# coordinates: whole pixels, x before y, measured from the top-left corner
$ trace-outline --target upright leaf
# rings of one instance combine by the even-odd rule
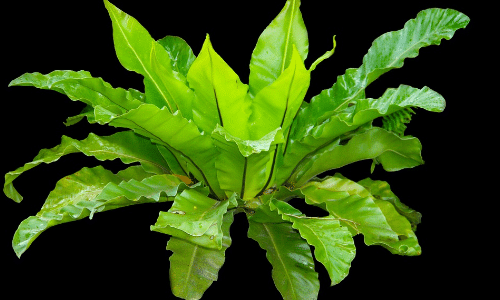
[[[307,58],[309,45],[308,36],[306,28],[299,8],[301,4],[301,0],[288,0],[282,10],[278,15],[264,31],[259,38],[252,54],[250,64],[249,91],[252,98],[256,96],[262,89],[276,80],[284,71],[288,66],[292,58],[293,45],[295,45],[303,62]]]
[[[221,125],[232,134],[241,138],[248,139],[248,134],[246,124],[250,113],[249,108],[250,102],[246,100],[248,86],[242,83],[238,76],[214,50],[211,43],[208,34],[201,51],[188,72],[187,79],[191,88],[193,88],[197,97],[193,103],[193,120],[204,132],[211,133],[217,124]]]
[[[300,187],[313,177],[325,171],[335,169],[357,161],[376,158],[383,166],[386,171],[396,171],[405,168],[411,168],[423,164],[421,153],[421,144],[417,138],[409,137],[400,137],[383,129],[375,127],[361,134],[353,136],[346,145],[340,145],[338,140],[321,148],[309,155],[297,166],[287,182],[291,185]]]
[[[176,73],[172,71],[171,62],[167,51],[151,37],[147,30],[135,19],[122,11],[112,4],[107,0],[105,0],[105,5],[109,13],[113,26],[113,37],[117,56],[120,62],[127,70],[134,71],[144,76],[144,80],[146,92],[146,101],[160,107],[167,106],[170,112],[180,109],[182,114],[189,119],[191,111],[189,105],[190,95],[185,96],[186,88],[182,81]]]
[[[190,242],[207,248],[220,249],[222,248],[223,233],[221,228],[223,220],[223,215],[226,213],[230,200],[220,201],[212,199],[201,193],[194,190],[185,190],[184,192],[176,196],[173,204],[168,212],[161,212],[155,225],[151,226],[151,230],[181,238]]]
[[[314,263],[310,248],[306,241],[293,229],[291,223],[260,223],[249,220],[249,226],[248,237],[258,242],[261,248],[266,249],[266,256],[273,267],[272,271],[272,275],[275,285],[285,300],[313,299],[317,299],[319,288],[318,274],[314,270]]]
[[[88,156],[92,156],[99,160],[112,160],[118,158],[123,162],[127,164],[138,162],[149,172],[159,174],[170,173],[169,167],[167,163],[160,154],[157,148],[149,140],[137,135],[130,131],[122,131],[106,137],[100,137],[92,133],[85,139],[80,141],[64,136],[62,138],[60,145],[50,149],[42,149],[32,162],[27,163],[23,166],[5,175],[4,192],[7,196],[17,202],[22,201],[23,197],[17,192],[13,185],[13,181],[24,172],[44,163],[48,164],[56,161],[63,156],[68,154],[80,152]]]
[[[72,175],[65,177],[58,181],[54,190],[50,193],[41,210],[34,216],[29,217],[20,224],[14,235],[12,244],[15,252],[19,256],[25,252],[36,238],[47,229],[58,224],[79,220],[89,216],[91,217],[94,213],[136,204],[167,201],[177,193],[178,189],[185,186],[177,177],[170,175],[154,175],[146,172],[139,166],[134,166],[115,174],[99,166],[94,168],[84,168]]]
[[[213,282],[217,280],[219,271],[225,261],[225,252],[232,242],[229,230],[234,218],[234,212],[228,212],[224,217],[222,227],[223,236],[222,243],[222,249],[219,250],[206,248],[182,239],[175,237],[171,237],[167,245],[167,250],[173,251],[170,257],[170,282],[173,294],[179,298],[188,299],[200,299],[204,293]]]
[[[265,87],[258,92],[252,102],[251,107],[252,112],[249,119],[249,124],[250,138],[256,140],[261,138],[270,132],[280,127],[285,133],[291,124],[301,104],[309,86],[310,80],[310,72],[306,69],[297,49],[294,44],[291,50],[293,50],[289,65],[273,83]]]
[[[393,69],[402,67],[406,58],[413,58],[417,56],[420,48],[431,45],[439,45],[442,39],[451,39],[456,30],[466,27],[470,20],[466,15],[451,9],[442,9],[432,8],[420,12],[415,19],[409,20],[401,30],[386,33],[376,39],[363,59],[363,64],[357,69],[348,69],[344,75],[338,77],[336,83],[329,89],[323,91],[317,96],[310,100],[310,104],[299,116],[302,122],[307,123],[306,127],[313,124],[321,124],[324,120],[346,108],[351,102],[362,98],[364,91],[368,85],[383,74]]]
[[[276,130],[270,133],[259,140],[242,140],[229,134],[225,129],[217,125],[212,134],[213,141],[219,152],[216,162],[217,175],[221,188],[230,194],[234,191],[239,193],[240,198],[247,200],[254,198],[264,186],[271,169],[270,161],[272,156],[269,150],[275,149],[277,143],[282,143],[284,139],[280,130]]]
[[[315,258],[324,265],[328,272],[331,279],[331,285],[337,284],[347,276],[350,268],[351,262],[355,256],[355,246],[351,234],[346,227],[341,226],[339,220],[331,217],[314,218],[305,216],[286,202],[280,201],[273,199],[270,204],[272,210],[276,210],[281,215],[283,219],[293,223],[292,227],[298,230],[301,236],[311,245],[315,246]]]
[[[157,41],[159,44],[164,47],[168,54],[169,55],[172,69],[186,77],[189,69],[196,58],[191,48],[184,39],[176,36],[167,36]]]

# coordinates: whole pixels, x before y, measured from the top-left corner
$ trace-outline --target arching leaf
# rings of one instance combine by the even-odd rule
[[[149,172],[158,174],[171,173],[167,163],[157,150],[156,145],[152,144],[149,140],[137,135],[130,131],[122,131],[106,137],[101,137],[91,133],[86,139],[80,141],[64,136],[58,146],[50,149],[42,149],[32,162],[27,163],[23,166],[5,175],[4,192],[7,196],[17,202],[21,202],[23,198],[16,190],[13,185],[13,181],[24,172],[33,168],[43,163],[51,163],[59,160],[62,156],[73,153],[82,153],[88,156],[92,156],[99,160],[113,160],[118,158],[123,162],[127,164],[138,162]]]
[[[178,297],[184,299],[200,299],[203,294],[218,277],[218,273],[225,261],[225,252],[232,242],[229,230],[234,218],[234,212],[229,212],[224,215],[222,227],[223,236],[221,249],[209,249],[176,237],[171,237],[167,245],[167,250],[173,251],[170,257],[170,281],[173,294]]]
[[[166,50],[169,55],[171,64],[173,70],[181,74],[186,78],[189,69],[196,58],[191,48],[184,39],[176,36],[167,36],[157,41]]]
[[[258,242],[260,247],[266,250],[266,255],[273,268],[272,275],[275,285],[285,300],[313,299],[317,299],[319,288],[318,274],[314,270],[314,264],[310,248],[306,241],[293,229],[291,223],[260,223],[249,220],[249,224],[248,237]]]
[[[17,255],[21,256],[38,236],[47,229],[58,224],[79,220],[89,216],[91,217],[94,213],[136,204],[168,201],[176,194],[178,190],[187,187],[177,177],[170,175],[155,175],[146,172],[139,166],[134,166],[115,174],[99,166],[94,168],[85,168],[58,181],[54,190],[50,193],[41,210],[34,216],[29,217],[20,224],[14,235],[12,245]]]

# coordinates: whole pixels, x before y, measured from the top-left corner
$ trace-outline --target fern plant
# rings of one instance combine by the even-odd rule
[[[366,98],[365,89],[371,82],[392,69],[402,67],[405,59],[417,56],[420,48],[451,38],[456,30],[465,27],[470,20],[462,13],[449,9],[429,9],[421,12],[400,30],[382,35],[374,41],[359,68],[347,70],[333,86],[306,102],[304,98],[310,82],[310,75],[319,63],[334,54],[335,46],[307,68],[304,63],[308,53],[307,32],[301,15],[299,0],[288,0],[282,10],[261,35],[251,57],[249,83],[245,84],[215,51],[208,35],[198,56],[194,55],[187,42],[173,35],[155,41],[138,21],[105,0],[105,5],[111,18],[116,53],[123,67],[144,76],[144,91],[116,88],[85,71],[55,71],[49,74],[27,73],[12,81],[10,86],[32,86],[56,91],[87,105],[81,113],[67,119],[66,125],[70,126],[84,119],[91,123],[105,124],[126,130],[102,137],[91,133],[86,139],[78,140],[63,136],[60,145],[50,149],[43,149],[32,161],[5,175],[4,193],[18,203],[23,199],[13,186],[13,181],[24,172],[41,164],[54,162],[64,155],[79,152],[102,161],[118,159],[132,165],[116,174],[101,167],[85,168],[61,179],[48,197],[39,213],[23,221],[13,236],[13,249],[20,257],[41,233],[52,226],[85,218],[104,211],[140,203],[173,202],[170,210],[161,213],[151,230],[169,235],[170,279],[173,294],[184,299],[199,299],[216,278],[225,260],[225,251],[231,245],[230,228],[236,214],[245,214],[249,223],[248,236],[267,251],[267,257],[273,267],[272,278],[284,299],[316,299],[319,289],[318,275],[315,271],[313,257],[325,266],[333,286],[346,277],[355,254],[353,235],[362,234],[367,245],[380,245],[395,254],[413,256],[422,253],[414,230],[420,222],[420,214],[403,204],[391,190],[387,182],[365,179],[356,183],[339,174],[321,179],[318,175],[361,160],[373,160],[372,169],[379,163],[385,171],[395,171],[423,164],[419,139],[403,134],[415,107],[438,113],[446,107],[443,97],[427,87],[419,89],[404,85],[389,89],[378,99]],[[287,202],[293,198],[302,198],[308,204],[322,208],[329,214],[325,217],[309,217]],[[373,126],[373,119],[383,118],[382,127]]]

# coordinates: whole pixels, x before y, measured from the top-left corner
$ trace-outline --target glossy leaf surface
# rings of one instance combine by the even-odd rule
[[[184,192],[176,196],[173,204],[168,212],[161,212],[155,225],[151,226],[151,230],[167,234],[181,238],[195,244],[208,248],[221,249],[222,245],[223,235],[222,229],[223,217],[226,212],[230,201],[229,200],[221,201],[214,200],[199,192],[194,190],[185,190]]]
[[[361,134],[356,135],[345,145],[340,145],[338,140],[332,144],[328,145],[308,156],[304,163],[298,165],[288,182],[293,186],[300,187],[314,176],[326,171],[338,168],[357,161],[376,158],[383,166],[386,171],[397,171],[406,168],[411,168],[423,164],[421,153],[421,144],[418,139],[411,137],[400,137],[381,128],[373,128]]]
[[[250,88],[250,96],[255,97],[259,91],[273,82],[281,75],[288,66],[292,57],[292,49],[294,44],[303,62],[306,59],[308,54],[309,44],[307,31],[299,8],[301,4],[301,0],[288,0],[282,10],[278,15],[264,31],[259,38],[251,57],[249,82]]]
[[[82,219],[88,216],[92,217],[94,213],[136,204],[167,201],[176,194],[178,189],[185,186],[177,177],[170,175],[155,175],[145,172],[140,166],[134,166],[115,174],[99,166],[94,168],[84,168],[72,175],[62,178],[57,184],[54,190],[50,193],[41,210],[34,216],[29,217],[20,224],[14,235],[12,244],[15,252],[19,256],[27,250],[31,244],[42,232],[51,227],[59,224]]]
[[[312,299],[317,299],[319,288],[318,274],[314,270],[314,264],[310,248],[306,241],[301,238],[300,234],[293,229],[291,223],[258,223],[253,221],[249,221],[249,226],[248,237],[258,242],[261,248],[266,249],[266,255],[273,268],[272,275],[275,285],[285,300]]]
[[[270,205],[272,210],[277,210],[283,219],[293,223],[292,227],[298,230],[301,236],[311,245],[315,247],[314,253],[316,259],[325,266],[331,279],[331,285],[337,284],[347,276],[351,263],[355,256],[355,248],[351,233],[344,227],[340,223],[338,219],[329,217],[317,218],[307,217],[287,203],[282,201],[275,200],[271,200]]]
[[[222,243],[222,249],[209,249],[176,237],[171,237],[167,245],[167,249],[173,252],[170,258],[170,280],[173,294],[178,297],[184,299],[201,299],[203,294],[213,282],[217,280],[219,271],[225,261],[225,251],[232,243],[229,230],[234,218],[233,212],[228,212],[224,217],[222,227],[223,236]]]
[[[60,144],[54,148],[48,149],[42,149],[32,162],[27,163],[23,166],[5,175],[4,192],[7,196],[17,202],[22,201],[23,197],[17,192],[13,185],[13,181],[23,173],[43,163],[48,164],[59,160],[62,156],[73,153],[82,153],[88,156],[92,156],[99,160],[113,160],[118,158],[123,162],[127,164],[138,162],[149,172],[157,174],[170,173],[169,167],[167,163],[160,154],[156,146],[148,140],[129,131],[124,131],[105,137],[100,137],[92,133],[85,139],[80,141],[64,136]]]
[[[170,59],[172,70],[181,74],[185,77],[187,77],[187,74],[192,64],[196,58],[191,48],[184,39],[176,36],[167,36],[157,41],[159,44],[164,47],[168,54]]]

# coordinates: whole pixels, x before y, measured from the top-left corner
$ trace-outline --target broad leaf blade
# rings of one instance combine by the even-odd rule
[[[186,77],[189,69],[196,58],[191,48],[184,39],[176,36],[167,36],[157,41],[166,50],[169,55],[172,69]]]
[[[176,196],[173,204],[168,212],[161,212],[155,225],[151,226],[151,230],[181,238],[190,242],[207,248],[220,249],[222,248],[223,233],[221,228],[223,221],[223,216],[226,212],[229,204],[229,200],[219,201],[212,199],[201,193],[194,190],[185,190],[184,192]]]
[[[309,245],[301,237],[292,227],[291,223],[259,223],[249,220],[249,226],[248,237],[258,242],[261,248],[267,251],[266,255],[268,259],[273,267],[272,274],[273,279],[276,286],[285,300],[313,299],[317,299],[319,288],[318,274],[314,270],[314,263]]]
[[[302,237],[307,240],[308,244],[315,246],[314,254],[316,259],[324,265],[328,272],[331,279],[331,285],[337,284],[347,276],[351,265],[351,261],[355,258],[355,246],[351,234],[346,227],[341,226],[339,220],[331,217],[315,218],[309,218],[302,214],[298,214],[295,208],[285,202],[276,200],[271,200],[271,209],[277,210],[283,219],[293,223],[293,228],[297,229]]]
[[[309,86],[310,80],[310,72],[306,69],[302,60],[294,44],[292,54],[289,65],[273,83],[265,87],[258,92],[252,102],[251,107],[252,112],[249,119],[250,137],[255,140],[259,139],[280,127],[285,133],[291,124],[303,100]]]
[[[191,110],[189,104],[185,105],[187,101],[184,93],[186,90],[181,78],[172,70],[170,58],[164,47],[154,40],[145,28],[134,18],[119,9],[106,0],[105,5],[109,13],[113,26],[113,37],[117,56],[120,62],[127,70],[134,71],[144,76],[144,80],[146,92],[146,102],[154,104],[160,108],[167,106],[172,113],[180,108],[182,114],[189,118]],[[176,82],[176,84],[166,85],[167,79],[171,82]]]
[[[411,168],[423,164],[421,153],[421,144],[418,139],[411,137],[400,137],[383,129],[375,127],[361,134],[356,135],[350,139],[346,145],[340,145],[338,141],[330,144],[307,156],[296,168],[288,181],[292,186],[300,187],[313,177],[325,171],[335,169],[357,161],[376,158],[383,166],[386,171],[396,171],[405,168]]]
[[[292,49],[295,44],[303,62],[307,57],[309,45],[307,31],[299,8],[301,3],[301,0],[288,0],[282,10],[278,15],[264,31],[259,38],[256,46],[252,54],[250,65],[250,75],[249,79],[250,91],[250,96],[255,97],[259,91],[273,82],[281,75],[288,66],[292,57]]]
[[[248,134],[246,124],[250,113],[249,108],[250,103],[247,99],[248,86],[242,83],[238,76],[216,52],[213,48],[208,34],[200,53],[189,70],[187,77],[190,87],[194,89],[196,96],[197,96],[193,103],[193,118],[195,123],[204,131],[208,133],[212,132],[217,124],[221,125],[232,134],[241,138],[248,139]]]
[[[144,104],[138,108],[121,115],[115,116],[109,124],[116,127],[129,128],[159,144],[165,146],[170,150],[174,149],[188,164],[189,171],[199,180],[208,185],[214,194],[221,199],[225,197],[219,186],[215,166],[215,160],[218,152],[213,144],[211,137],[205,134],[201,134],[195,124],[185,119],[179,114],[171,114],[166,108],[160,109],[153,105],[149,104]]]
[[[392,229],[381,210],[374,201],[372,197],[365,189],[348,179],[336,177],[331,177],[321,182],[310,182],[300,190],[306,197],[306,203],[319,206],[325,209],[334,217],[339,219],[342,225],[347,226],[353,235],[360,233],[364,234],[364,241],[368,245],[398,242],[398,235]],[[350,195],[343,198],[338,196],[338,192],[346,192]]]
[[[303,122],[310,124],[319,124],[332,115],[345,109],[350,102],[362,98],[365,88],[378,77],[392,69],[402,67],[406,58],[413,58],[417,56],[420,48],[431,45],[439,45],[442,39],[451,39],[457,29],[464,28],[469,22],[469,18],[460,12],[450,9],[442,9],[432,8],[420,12],[415,19],[409,20],[402,30],[389,32],[376,39],[363,59],[363,64],[357,69],[348,69],[344,75],[338,77],[337,81],[332,88],[325,90],[310,101],[311,103],[301,116]]]
[[[222,250],[210,249],[197,245],[176,237],[171,237],[167,245],[167,249],[173,252],[170,258],[170,281],[173,294],[179,298],[188,299],[200,299],[204,293],[213,282],[217,280],[219,270],[225,261],[225,251],[232,243],[229,230],[234,218],[234,212],[228,212],[224,217],[222,227],[223,236],[222,245]]]
[[[92,133],[85,139],[80,141],[64,136],[62,138],[60,145],[50,149],[42,149],[32,162],[27,163],[23,166],[5,175],[4,192],[7,196],[17,202],[22,201],[22,197],[16,190],[13,185],[13,181],[24,172],[44,163],[48,164],[56,161],[61,157],[68,154],[80,152],[88,156],[92,156],[99,160],[112,160],[118,158],[123,162],[127,164],[136,162],[140,162],[147,171],[158,174],[170,173],[169,167],[167,163],[160,154],[155,146],[149,140],[137,135],[130,131],[124,131],[105,137],[100,137]]]
[[[412,229],[415,231],[417,226],[421,221],[422,215],[401,202],[399,198],[391,191],[390,186],[386,181],[373,180],[369,178],[367,178],[357,182],[362,186],[378,200],[388,201],[393,205],[397,212],[408,219],[412,225]]]
[[[443,97],[434,91],[426,87],[419,89],[404,85],[400,85],[397,89],[388,89],[380,98],[372,99],[371,98],[359,100],[357,104],[347,110],[333,116],[319,125],[315,126],[310,126],[307,132],[292,132],[291,139],[288,144],[283,162],[280,166],[279,173],[278,184],[281,184],[300,161],[320,147],[324,146],[336,138],[346,134],[357,133],[353,130],[361,131],[374,119],[382,116],[386,116],[413,107],[423,108],[429,111],[438,112],[442,112],[445,106],[445,101]],[[296,122],[294,125],[294,130],[304,125]]]
[[[142,104],[144,100],[144,95],[133,89],[125,90],[121,88],[114,88],[108,83],[101,78],[93,78],[90,73],[85,71],[54,71],[45,75],[38,73],[26,73],[12,81],[8,86],[32,86],[40,89],[53,90],[66,95],[73,101],[80,101],[85,103],[91,107],[99,106],[107,109],[112,113],[122,113],[128,110],[136,108]],[[95,122],[91,108],[86,108],[83,115],[76,116],[76,120],[69,120],[71,125],[75,123],[85,116],[90,116],[89,122]]]
[[[12,244],[15,252],[19,256],[27,250],[31,244],[42,232],[51,227],[59,224],[82,219],[88,216],[92,217],[93,213],[136,204],[168,201],[170,197],[175,195],[178,189],[185,186],[179,179],[171,175],[155,175],[145,172],[140,166],[134,166],[115,174],[99,166],[94,168],[85,168],[60,180],[56,185],[55,189],[50,193],[41,210],[37,214],[21,222],[14,236]],[[168,197],[160,197],[161,194]]]

